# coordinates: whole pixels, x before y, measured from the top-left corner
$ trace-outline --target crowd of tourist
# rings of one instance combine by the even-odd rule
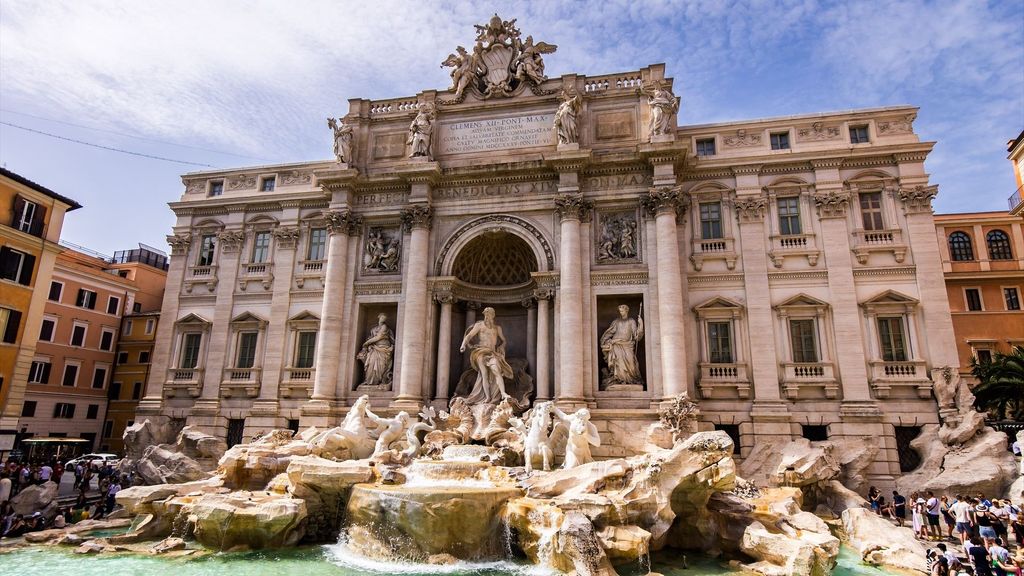
[[[74,505],[58,507],[55,513],[46,514],[45,509],[51,507],[51,502],[37,502],[40,509],[28,514],[18,514],[11,500],[30,486],[42,486],[51,481],[59,487],[65,471],[65,466],[54,459],[29,464],[10,460],[0,468],[0,538],[11,538],[21,536],[27,533],[52,528],[61,528],[85,519],[99,519],[112,512],[116,504],[115,496],[124,487],[130,486],[133,480],[130,476],[122,475],[109,462],[99,467],[90,461],[76,463],[73,470],[74,478],[73,487],[77,494]]]
[[[873,486],[869,489],[868,500],[874,512],[889,518],[901,527],[908,523],[919,540],[937,543],[928,551],[927,562],[931,576],[1024,576],[1024,515],[1019,507],[1008,499],[988,498],[983,495],[956,494],[937,496],[933,491],[915,492],[907,497],[894,490],[889,501]]]

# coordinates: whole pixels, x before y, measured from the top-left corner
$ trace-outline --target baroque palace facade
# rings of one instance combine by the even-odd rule
[[[934,143],[921,141],[912,129],[916,109],[904,106],[677,127],[678,101],[661,64],[619,75],[544,77],[542,56],[556,47],[521,39],[512,22],[483,25],[474,50],[451,55],[453,87],[390,100],[351,99],[347,116],[333,121],[336,160],[186,174],[170,241],[172,256],[152,369],[137,418],[173,419],[237,441],[274,428],[336,425],[359,395],[383,412],[447,406],[454,396],[470,396],[478,366],[494,371],[509,393],[524,403],[549,398],[566,407],[589,407],[603,439],[599,457],[637,452],[662,403],[684,392],[700,404],[702,426],[722,428],[739,440],[741,458],[763,439],[875,439],[883,447],[868,474],[881,482],[900,474],[899,452],[923,425],[940,422],[933,387],[955,377],[958,362],[930,202],[936,193],[923,164]],[[501,362],[461,352],[464,336],[486,316],[502,328]]]

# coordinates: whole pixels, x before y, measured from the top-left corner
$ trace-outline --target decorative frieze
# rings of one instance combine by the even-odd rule
[[[822,122],[814,122],[811,126],[807,127],[798,128],[797,133],[797,141],[825,141],[841,138],[840,126],[827,126]]]
[[[363,296],[397,295],[402,293],[402,285],[400,281],[398,282],[356,282],[354,286],[356,296]]]
[[[281,185],[287,186],[309,184],[312,182],[312,172],[293,170],[291,171],[284,172],[279,175]]]
[[[186,194],[194,194],[196,195],[205,193],[206,187],[206,180],[194,180],[187,183],[186,188]]]
[[[171,248],[171,255],[178,256],[186,255],[189,249],[192,240],[191,235],[187,234],[166,235],[166,240]]]
[[[749,133],[744,129],[738,129],[735,134],[736,135],[725,137],[723,140],[724,146],[732,148],[741,147],[759,146],[763,143],[761,134]]]
[[[826,193],[816,194],[812,196],[818,211],[819,218],[845,218],[849,207],[850,198],[850,194],[845,192],[830,191]]]
[[[737,198],[734,202],[734,206],[737,218],[740,223],[750,223],[763,221],[768,207],[768,203],[766,198],[762,196],[747,198]]]
[[[217,233],[217,243],[220,247],[222,253],[235,253],[239,251],[245,239],[245,232],[240,230],[226,230]]]
[[[647,270],[632,270],[628,271],[596,271],[591,273],[591,285],[596,287],[601,286],[643,285],[649,284],[649,276]]]
[[[599,225],[600,233],[595,236],[595,244],[596,262],[603,264],[630,262],[635,262],[639,260],[639,241],[637,215],[635,211],[599,214]]]
[[[919,185],[913,188],[906,188],[900,187],[896,192],[897,197],[903,202],[906,213],[910,214],[917,213],[932,213],[931,201],[937,195],[938,187],[934,185],[932,186],[925,186]]]
[[[326,226],[328,230],[329,234],[339,234],[354,235],[358,233],[362,222],[361,218],[353,214],[347,210],[333,210],[325,213]]]
[[[576,194],[564,194],[559,196],[554,199],[555,209],[561,220],[574,219],[583,221],[589,219],[590,211],[592,207],[592,203],[585,199],[582,193]]]
[[[381,226],[375,226],[368,229],[364,247],[363,268],[364,272],[379,273],[395,273],[399,271],[401,255],[401,232],[398,226],[389,227]]]
[[[916,118],[916,114],[911,113],[899,119],[882,121],[878,122],[877,126],[879,135],[884,136],[912,133],[913,129],[912,124]]]
[[[430,229],[432,222],[433,210],[431,206],[424,204],[418,204],[410,206],[401,212],[401,219],[403,228],[407,231],[417,228],[421,228]]]
[[[276,246],[282,249],[294,249],[297,245],[300,235],[300,230],[296,227],[290,227],[280,226],[271,231],[275,239]]]
[[[227,188],[230,190],[252,189],[256,187],[257,179],[255,175],[240,175],[227,179]]]

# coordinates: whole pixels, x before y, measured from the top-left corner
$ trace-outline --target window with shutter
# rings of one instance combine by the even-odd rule
[[[0,308],[0,334],[2,334],[2,339],[3,343],[16,344],[18,332],[20,326],[21,312],[16,310]]]
[[[31,284],[32,275],[35,261],[35,256],[5,247],[0,247],[0,278],[17,282],[27,286]]]

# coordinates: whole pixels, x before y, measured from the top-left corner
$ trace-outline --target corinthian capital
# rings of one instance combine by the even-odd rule
[[[410,206],[401,212],[401,219],[403,227],[406,231],[418,228],[430,229],[432,221],[433,210],[431,206],[424,204],[418,204]]]
[[[928,213],[932,212],[931,200],[937,195],[938,186],[925,186],[919,185],[912,188],[900,188],[895,192],[899,199],[903,202],[906,213]]]
[[[191,236],[188,234],[179,234],[177,235],[169,235],[165,238],[171,248],[171,255],[186,255],[191,243]]]
[[[361,218],[353,214],[347,210],[332,210],[325,214],[326,223],[329,234],[342,234],[355,235],[361,223]]]
[[[850,195],[848,192],[843,192],[829,191],[828,193],[816,194],[813,197],[820,218],[845,218],[849,207]]]
[[[592,203],[584,199],[582,192],[576,194],[566,194],[559,196],[554,199],[556,210],[562,220],[575,219],[583,221],[589,220],[590,211],[592,207]]]
[[[736,216],[741,223],[748,223],[762,221],[767,210],[767,199],[761,196],[746,198],[736,198],[734,205],[736,212]]]
[[[217,236],[217,241],[223,253],[233,253],[238,251],[245,240],[245,232],[240,230],[226,230],[218,233]]]
[[[296,246],[300,236],[300,230],[296,227],[277,227],[272,232],[278,247],[284,249],[294,249]]]
[[[677,218],[686,209],[682,201],[683,196],[678,187],[668,186],[657,186],[651,188],[646,196],[641,198],[641,205],[645,212],[651,215],[655,215],[663,213],[669,213],[674,214]]]

